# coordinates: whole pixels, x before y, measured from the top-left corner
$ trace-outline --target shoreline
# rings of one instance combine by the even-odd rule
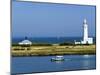
[[[13,57],[40,57],[53,56],[57,56],[55,55],[36,55],[28,56],[30,55],[26,56],[16,56],[10,55]],[[94,54],[65,54],[61,56],[70,55],[96,55],[96,53],[92,53]]]

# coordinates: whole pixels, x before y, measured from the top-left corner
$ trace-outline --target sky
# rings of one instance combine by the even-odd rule
[[[95,26],[96,28],[95,21],[95,6],[78,5],[64,4],[45,3],[29,2],[24,2],[12,1],[12,37],[26,37],[24,36],[33,37],[82,37],[83,33],[83,20],[86,19],[87,19],[87,21],[89,32],[89,36],[95,36]]]

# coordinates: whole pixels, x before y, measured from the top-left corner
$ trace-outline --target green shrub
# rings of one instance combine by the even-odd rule
[[[61,46],[68,45],[76,45],[74,43],[70,42],[66,42],[58,44]]]
[[[52,46],[52,44],[44,43],[34,43],[36,44],[32,44],[32,46]]]

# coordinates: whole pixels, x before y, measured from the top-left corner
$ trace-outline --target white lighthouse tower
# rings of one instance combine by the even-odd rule
[[[88,35],[88,26],[87,21],[88,20],[84,19],[83,24],[83,41],[81,41],[81,44],[93,44],[93,38],[89,38]]]
[[[83,24],[83,39],[84,43],[87,43],[88,41],[88,28],[87,21],[88,20],[84,19]]]
[[[88,26],[87,21],[88,20],[84,19],[83,24],[83,40],[80,42],[75,41],[75,44],[93,44],[93,38],[90,38],[88,35]]]

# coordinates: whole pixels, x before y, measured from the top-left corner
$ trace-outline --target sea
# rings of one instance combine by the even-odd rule
[[[34,43],[51,43],[52,44],[57,43],[70,42],[74,43],[74,41],[78,41],[78,42],[84,39],[81,37],[28,37],[27,39]],[[16,43],[20,42],[26,38],[24,37],[13,37],[12,39],[12,43]],[[93,42],[96,43],[96,37],[93,37]]]

